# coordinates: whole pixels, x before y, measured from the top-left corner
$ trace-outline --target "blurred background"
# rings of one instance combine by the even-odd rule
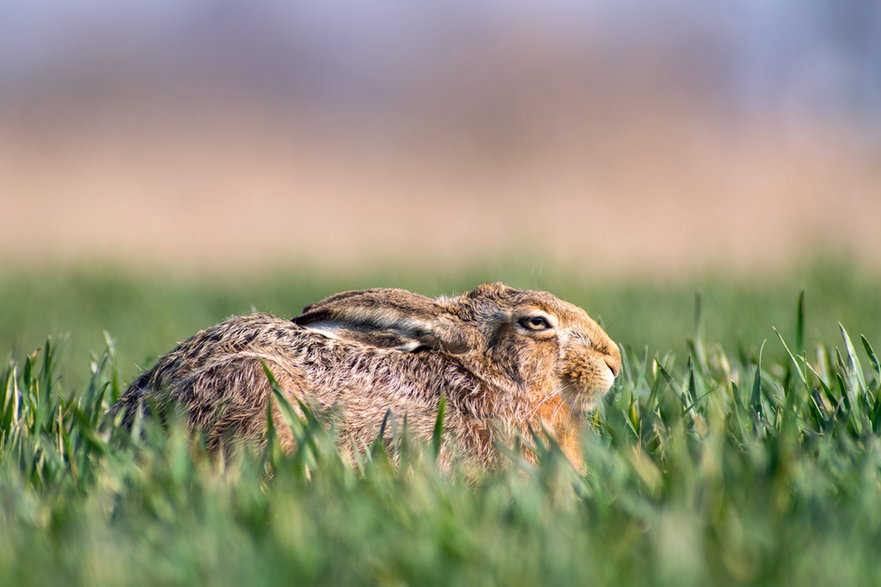
[[[127,263],[211,270],[306,262],[344,268],[369,263],[462,263],[492,257],[551,258],[577,269],[665,275],[704,266],[771,267],[821,250],[880,264],[881,254],[881,4],[859,0],[761,0],[659,3],[643,0],[593,2],[472,0],[437,2],[247,2],[232,0],[30,2],[6,0],[0,8],[0,257],[7,264],[115,258]]]

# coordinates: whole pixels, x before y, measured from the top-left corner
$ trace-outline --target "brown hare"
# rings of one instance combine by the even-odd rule
[[[135,381],[109,412],[128,427],[147,399],[160,410],[171,404],[183,407],[192,427],[205,433],[211,451],[239,441],[259,441],[266,435],[267,411],[273,394],[263,364],[269,368],[295,407],[298,400],[319,413],[334,413],[339,441],[348,452],[370,444],[377,436],[388,411],[400,421],[406,416],[410,432],[425,439],[431,439],[442,397],[446,398],[441,461],[463,459],[484,470],[500,464],[499,444],[510,446],[516,436],[544,430],[553,435],[573,464],[580,466],[578,434],[583,415],[610,389],[622,363],[618,347],[583,310],[543,291],[517,290],[498,283],[485,284],[458,296],[432,299],[400,289],[374,289],[341,293],[309,306],[292,320],[261,314],[232,318],[187,338]],[[283,448],[292,451],[295,442],[274,401],[271,408]]]

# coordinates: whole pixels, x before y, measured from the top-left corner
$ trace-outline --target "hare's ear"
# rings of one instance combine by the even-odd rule
[[[372,346],[414,352],[431,349],[457,353],[466,352],[471,346],[471,337],[466,326],[437,301],[401,289],[372,289],[340,293],[306,307],[301,315],[293,318],[293,322],[330,338],[353,341]]]

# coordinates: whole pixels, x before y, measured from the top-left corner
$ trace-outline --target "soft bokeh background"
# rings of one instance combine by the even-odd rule
[[[0,0],[0,360],[0,567],[0,585],[250,584],[309,583],[711,585],[749,584],[878,585],[881,535],[881,363],[881,230],[881,2],[870,0],[593,0],[421,0],[264,2],[240,0]],[[399,286],[431,296],[456,293],[490,280],[551,291],[595,316],[624,352],[624,369],[584,437],[588,472],[577,479],[552,451],[537,469],[476,480],[402,458],[392,468],[377,450],[354,472],[311,429],[290,461],[268,449],[263,459],[206,460],[175,426],[125,440],[103,418],[109,403],[173,344],[228,316],[260,310],[287,317],[335,291]]]
[[[48,3],[11,0],[0,4],[0,256],[6,264],[113,257],[134,264],[222,269],[307,261],[343,268],[370,262],[453,263],[520,254],[564,260],[578,269],[664,274],[707,265],[770,266],[819,250],[834,250],[877,264],[881,259],[881,4],[856,0],[765,0],[658,3],[640,0],[583,3],[480,0],[427,3],[164,1]]]

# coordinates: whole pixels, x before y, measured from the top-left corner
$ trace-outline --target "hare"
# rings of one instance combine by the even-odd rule
[[[266,364],[295,407],[299,401],[320,413],[335,413],[341,447],[351,452],[374,441],[389,410],[398,420],[406,416],[410,432],[427,440],[432,437],[442,396],[446,405],[440,458],[445,464],[461,458],[484,470],[497,467],[501,461],[498,445],[511,445],[515,436],[546,429],[577,468],[581,465],[578,443],[579,424],[583,417],[612,386],[622,364],[618,347],[585,311],[544,291],[517,290],[499,283],[481,285],[458,296],[433,299],[399,289],[373,289],[340,293],[307,307],[292,321],[265,314],[235,317],[197,333],[160,358],[152,368],[137,378],[110,411],[112,416],[122,413],[121,424],[128,427],[147,399],[159,409],[174,404],[184,407],[191,427],[205,433],[209,449],[216,451],[235,441],[261,441],[265,436],[272,388],[262,365]],[[273,401],[271,409],[283,449],[293,451],[295,442]]]

